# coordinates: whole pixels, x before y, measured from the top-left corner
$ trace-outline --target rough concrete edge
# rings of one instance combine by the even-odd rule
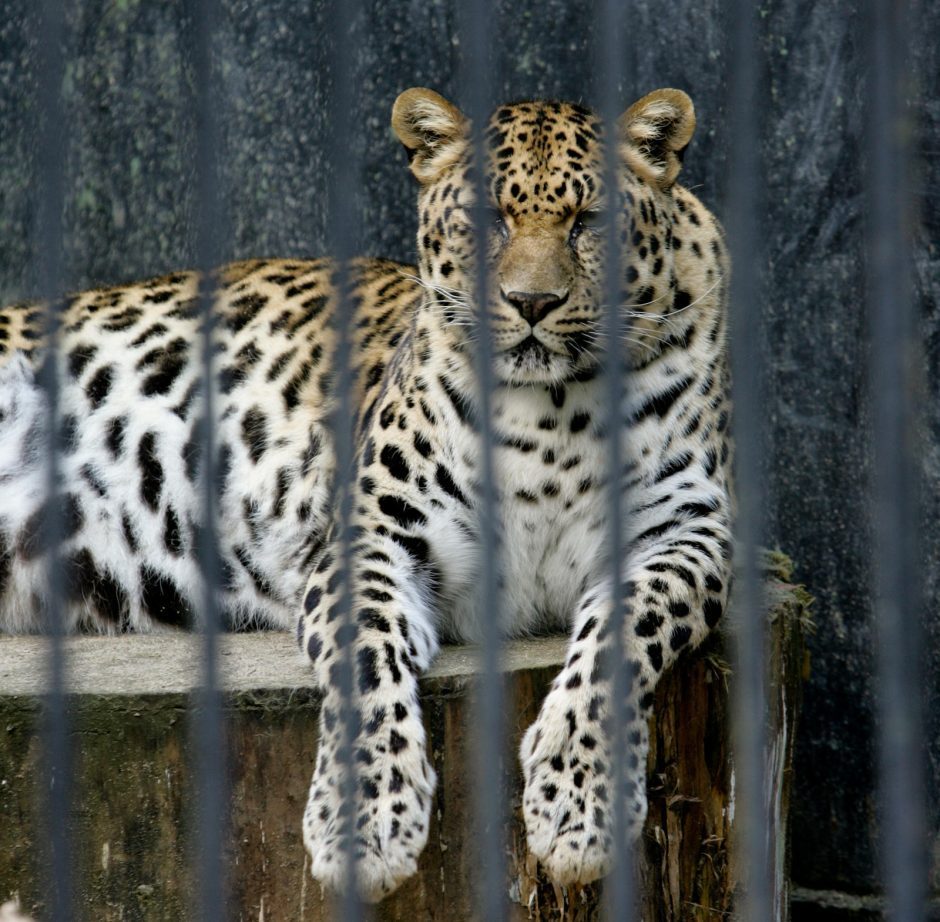
[[[66,639],[66,688],[70,694],[105,696],[135,696],[187,694],[199,686],[201,638],[194,634],[108,637],[75,637]],[[312,689],[312,675],[289,632],[271,632],[255,634],[225,635],[220,638],[220,669],[222,689],[237,694],[288,689]],[[37,637],[11,637],[0,639],[0,697],[41,697],[48,688],[48,638]],[[511,641],[505,645],[502,661],[505,672],[558,666],[564,659],[566,639],[563,635]],[[448,646],[443,649],[423,678],[432,682],[470,677],[478,673],[479,650],[468,646]]]

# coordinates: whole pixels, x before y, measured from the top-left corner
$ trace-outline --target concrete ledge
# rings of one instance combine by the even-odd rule
[[[203,638],[192,635],[170,634],[109,637],[68,637],[64,642],[67,661],[66,689],[76,695],[138,695],[187,694],[200,685]],[[259,633],[219,636],[220,684],[227,691],[236,692],[311,687],[311,671],[290,632]],[[48,686],[48,638],[32,637],[0,638],[0,696],[42,696]],[[564,660],[565,638],[560,636],[509,642],[504,646],[502,661],[505,672],[559,665]],[[425,675],[426,679],[467,676],[477,673],[478,652],[474,647],[445,646]]]

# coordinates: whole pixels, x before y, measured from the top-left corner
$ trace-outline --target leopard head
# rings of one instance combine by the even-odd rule
[[[597,115],[580,105],[553,101],[522,102],[497,108],[485,129],[485,202],[476,202],[469,120],[453,105],[431,90],[416,88],[401,93],[394,106],[392,125],[409,154],[411,170],[420,183],[418,257],[421,282],[430,291],[424,309],[434,311],[454,353],[467,355],[478,329],[474,221],[484,222],[486,245],[487,306],[496,377],[505,384],[555,384],[593,373],[604,351],[605,254],[608,223],[615,220],[622,272],[620,300],[624,314],[625,356],[640,355],[661,335],[661,318],[671,310],[677,285],[671,245],[672,194],[684,150],[694,131],[695,118],[690,98],[680,90],[660,89],[640,99],[618,119],[619,188],[613,197],[604,188],[604,128]]]

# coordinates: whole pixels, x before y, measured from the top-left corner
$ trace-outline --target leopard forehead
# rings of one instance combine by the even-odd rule
[[[502,106],[492,116],[486,134],[488,148],[489,184],[493,201],[507,214],[514,218],[537,215],[564,217],[592,203],[602,186],[602,151],[603,129],[600,119],[585,107],[571,103],[551,101],[531,101]]]

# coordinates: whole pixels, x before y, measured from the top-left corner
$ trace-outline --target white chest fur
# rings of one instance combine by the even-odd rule
[[[582,384],[551,393],[542,388],[502,390],[495,395],[493,414],[496,432],[495,463],[499,502],[499,535],[500,620],[505,634],[514,635],[567,625],[579,597],[604,574],[607,532],[605,479],[607,459],[604,439],[598,435],[597,384]],[[479,640],[488,622],[479,607],[480,563],[478,525],[471,515],[465,528],[456,527],[448,509],[432,527],[430,546],[441,572],[440,614],[442,635],[452,639]],[[471,483],[479,477],[479,440],[467,432],[452,460],[456,478]]]

